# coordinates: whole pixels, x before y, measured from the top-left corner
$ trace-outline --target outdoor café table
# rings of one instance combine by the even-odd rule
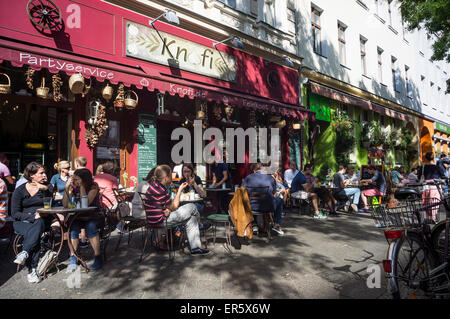
[[[70,238],[70,233],[71,227],[74,221],[79,217],[86,214],[84,213],[91,213],[99,209],[97,208],[99,207],[78,208],[53,207],[49,209],[40,208],[42,209],[37,209],[37,213],[43,214],[54,215],[62,227],[63,231],[62,237],[64,240],[64,233],[68,233],[68,239],[67,241],[69,248],[73,248]],[[77,254],[74,249],[74,253],[76,257],[80,262],[83,266],[87,273],[88,269],[86,262]],[[64,215],[64,220],[60,220],[58,214]],[[60,251],[58,251],[59,256]]]
[[[204,189],[208,192],[212,192],[216,194],[217,206],[216,212],[219,213],[220,213],[220,204],[217,197],[217,194],[221,192],[230,192],[231,190],[231,188],[220,188],[222,187],[216,188],[210,188],[212,187]]]

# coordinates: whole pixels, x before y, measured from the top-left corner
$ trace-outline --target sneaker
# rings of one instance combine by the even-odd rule
[[[74,256],[70,256],[70,259],[69,264],[67,268],[67,270],[68,272],[73,271],[75,271],[77,267],[77,258]]]
[[[320,219],[320,213],[318,213],[316,214],[315,212],[313,218],[316,219]]]
[[[253,233],[256,234],[258,234],[259,229],[257,225],[254,225],[252,229],[253,229]]]
[[[209,254],[210,251],[206,249],[196,248],[191,251],[191,255],[196,256],[201,255],[205,255]]]
[[[32,272],[27,275],[28,282],[31,283],[39,283],[41,280],[39,276],[37,275],[36,270],[37,269],[32,269]]]
[[[100,256],[94,256],[94,262],[89,269],[93,271],[98,270],[102,267],[102,257]]]
[[[282,231],[280,226],[275,226],[271,229],[280,235],[281,236],[285,235],[284,234],[284,232]]]
[[[324,213],[321,211],[319,213],[319,219],[327,219],[328,216]]]
[[[344,211],[347,212],[349,211],[349,206],[347,205],[344,206]]]
[[[80,241],[79,243],[79,247],[82,249],[88,248],[89,246],[89,242],[87,241]]]
[[[14,263],[21,265],[24,265],[29,256],[27,252],[25,251],[21,251],[16,257],[14,261]]]
[[[355,204],[351,204],[351,206],[354,211],[354,212],[358,212],[358,206]]]

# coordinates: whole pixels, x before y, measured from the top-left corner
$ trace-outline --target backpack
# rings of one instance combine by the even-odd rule
[[[37,275],[41,277],[43,276],[46,269],[48,266],[47,272],[55,266],[56,266],[57,254],[57,253],[49,249],[45,253],[39,260],[36,270]]]

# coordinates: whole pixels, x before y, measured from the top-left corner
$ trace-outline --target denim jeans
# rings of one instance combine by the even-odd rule
[[[354,195],[353,198],[353,204],[358,205],[359,203],[360,196],[361,192],[359,188],[345,188],[336,194],[341,195],[345,195],[349,196]],[[350,204],[350,200],[347,200],[346,205],[349,206]]]
[[[277,224],[281,224],[282,215],[283,211],[283,199],[279,197],[274,199],[274,204],[275,208],[274,213],[274,223]]]

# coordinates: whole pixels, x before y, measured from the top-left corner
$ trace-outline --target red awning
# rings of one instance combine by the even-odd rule
[[[403,121],[407,121],[411,120],[410,116],[405,114],[385,107],[367,100],[353,96],[325,86],[319,84],[311,81],[311,92],[320,95],[327,97],[334,100],[339,101],[344,103],[358,106],[364,109],[373,111],[386,116],[399,119]]]
[[[52,73],[64,72],[69,75],[80,73],[86,78],[94,77],[101,82],[107,80],[114,84],[121,82],[128,87],[133,85],[140,89],[145,87],[150,91],[157,90],[161,92],[167,92],[172,95],[177,94],[181,97],[198,98],[250,109],[272,113],[298,119],[314,119],[314,113],[302,107],[260,97],[253,96],[222,88],[161,74],[147,65],[143,67],[139,66],[134,67],[115,64],[69,54],[50,49],[21,44],[0,39],[0,63],[4,60],[10,61],[13,66],[20,67],[27,65],[34,69],[39,70],[43,68],[47,69]]]

